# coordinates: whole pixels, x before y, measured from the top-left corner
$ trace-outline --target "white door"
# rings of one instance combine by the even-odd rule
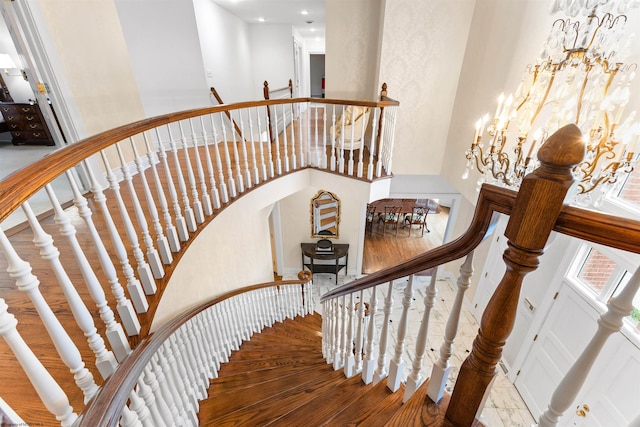
[[[588,296],[568,281],[563,281],[562,285],[544,323],[531,348],[514,383],[533,416],[537,419],[547,408],[552,395],[560,381],[581,353],[596,331],[600,312]],[[560,420],[560,425],[603,426],[626,426],[640,411],[640,394],[637,389],[640,382],[640,349],[619,332],[610,337],[587,377],[582,389],[569,409]]]
[[[588,342],[595,331],[597,314],[593,308],[569,286],[565,284],[559,292],[540,332],[514,383],[531,412],[536,419],[545,411],[552,395],[559,382]]]

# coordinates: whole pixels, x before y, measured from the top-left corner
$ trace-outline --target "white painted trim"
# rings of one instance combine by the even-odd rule
[[[33,87],[36,82],[43,82],[48,86],[49,94],[41,94],[34,90],[48,125],[54,136],[58,145],[64,145],[51,109],[47,101],[47,95],[55,107],[58,120],[66,138],[67,143],[75,142],[86,136],[81,117],[74,103],[70,88],[63,73],[56,73],[55,70],[63,70],[55,54],[56,51],[46,30],[45,21],[37,2],[31,2],[3,1],[2,6],[3,16],[8,17],[7,24],[11,30],[13,39],[20,37],[16,46],[26,64],[26,71]]]

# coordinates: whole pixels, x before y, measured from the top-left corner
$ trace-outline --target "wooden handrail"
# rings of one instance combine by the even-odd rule
[[[131,354],[120,364],[118,368],[106,381],[101,387],[98,393],[90,400],[76,423],[76,427],[92,427],[96,426],[109,427],[114,427],[118,425],[121,412],[146,365],[166,340],[185,323],[199,313],[225,300],[241,294],[273,286],[284,286],[303,285],[311,280],[312,276],[309,271],[301,271],[298,275],[298,280],[275,281],[258,284],[231,291],[187,311],[171,320],[156,331],[144,338]]]
[[[393,280],[400,278],[464,257],[473,250],[481,243],[489,229],[493,212],[498,212],[506,214],[510,214],[517,193],[511,190],[488,184],[484,184],[481,189],[473,219],[467,231],[460,237],[454,241],[428,251],[423,254],[414,257],[398,265],[378,271],[339,287],[323,295],[320,302],[365,289]]]
[[[48,156],[13,173],[0,182],[0,222],[5,219],[46,184],[91,156],[118,142],[151,129],[179,121],[203,115],[255,107],[262,107],[271,105],[308,102],[345,105],[355,105],[369,107],[380,107],[398,105],[397,101],[353,101],[309,98],[301,98],[244,102],[176,112],[145,119],[102,132],[69,145],[53,152]]]
[[[230,112],[225,110],[225,114],[227,117],[232,123],[236,132],[237,132],[240,137],[241,140],[246,140],[243,135],[241,130],[237,123],[232,117]],[[215,88],[213,86],[209,88],[211,92],[214,97],[219,104],[224,104],[223,100],[222,99]]]

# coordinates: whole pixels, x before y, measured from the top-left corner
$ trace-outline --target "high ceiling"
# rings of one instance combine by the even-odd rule
[[[260,22],[258,18],[263,18],[265,24],[291,24],[305,40],[325,40],[325,9],[324,0],[211,0],[216,4],[225,9],[245,22],[255,24]],[[306,16],[301,13],[307,11]]]

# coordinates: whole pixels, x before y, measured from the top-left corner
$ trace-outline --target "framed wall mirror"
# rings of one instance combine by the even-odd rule
[[[339,234],[340,208],[340,200],[331,192],[321,190],[312,198],[310,207],[311,215],[311,237],[316,238],[338,238]]]

